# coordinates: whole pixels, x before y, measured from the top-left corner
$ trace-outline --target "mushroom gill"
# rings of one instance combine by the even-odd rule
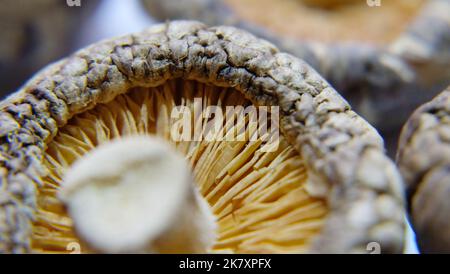
[[[32,235],[32,245],[34,252],[54,253],[67,252],[71,244],[80,244],[81,252],[93,252],[89,245],[80,240],[75,232],[73,220],[68,216],[66,208],[57,196],[67,171],[75,161],[102,144],[127,136],[148,135],[161,137],[183,154],[191,167],[195,182],[201,195],[209,204],[212,212],[216,218],[217,230],[217,238],[211,252],[240,253],[290,253],[307,252],[313,237],[320,233],[328,209],[324,199],[312,197],[305,188],[308,177],[308,173],[302,158],[280,133],[278,147],[274,150],[267,151],[261,138],[255,140],[250,138],[258,130],[248,125],[251,120],[245,112],[245,124],[239,123],[237,112],[231,120],[223,120],[231,126],[225,128],[225,136],[245,130],[245,140],[228,141],[224,140],[176,141],[171,138],[171,129],[174,124],[171,113],[175,106],[186,106],[193,111],[195,104],[195,100],[201,98],[204,109],[208,106],[220,106],[225,117],[227,106],[248,106],[252,104],[241,93],[231,88],[225,88],[213,86],[194,81],[175,79],[153,88],[134,88],[105,104],[98,104],[92,109],[74,116],[66,125],[61,128],[56,136],[48,145],[45,155],[45,165],[50,172],[44,179],[44,183],[37,196],[38,207]],[[209,117],[191,117],[192,128],[199,127],[203,133]]]

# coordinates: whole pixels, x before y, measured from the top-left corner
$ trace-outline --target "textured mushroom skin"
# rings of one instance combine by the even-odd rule
[[[418,18],[414,21],[406,32],[390,47],[390,51],[404,59],[413,66],[418,73],[419,81],[426,86],[434,86],[439,91],[443,90],[449,83],[450,75],[450,15],[450,1],[446,0],[432,0],[424,9]]]
[[[166,0],[142,0],[152,15],[162,20],[179,18],[201,20],[209,24],[230,24],[250,31],[278,46],[282,50],[292,54],[304,60],[314,68],[340,92],[348,99],[357,112],[384,133],[397,135],[400,128],[408,117],[408,113],[412,112],[418,105],[429,100],[450,83],[450,73],[448,69],[450,62],[448,51],[450,30],[450,5],[448,0],[431,0],[425,7],[422,13],[412,23],[410,28],[393,43],[384,47],[360,43],[327,43],[300,41],[294,38],[283,36],[239,18],[223,0],[180,0],[176,1]]]
[[[421,251],[426,252],[450,252],[450,213],[450,204],[447,197],[450,192],[450,91],[450,87],[445,91],[428,103],[419,108],[411,117],[404,127],[402,132],[397,159],[401,172],[407,185],[408,196],[410,203],[410,213],[416,232]]]
[[[304,62],[288,54],[281,53],[270,43],[256,38],[247,32],[231,27],[207,27],[201,23],[189,21],[176,21],[170,23],[157,25],[143,32],[96,44],[44,69],[20,90],[0,104],[1,141],[0,248],[1,252],[30,252],[31,221],[36,204],[36,193],[46,172],[42,167],[43,155],[47,145],[56,134],[59,127],[65,125],[70,118],[100,103],[104,103],[133,87],[140,86],[147,87],[160,85],[169,79],[184,78],[219,86],[232,87],[240,91],[256,105],[279,105],[281,114],[280,129],[304,158],[311,177],[321,181],[330,189],[327,199],[330,209],[323,231],[314,241],[311,252],[366,252],[367,242],[374,241],[380,243],[382,252],[401,252],[403,243],[403,199],[401,179],[394,165],[384,153],[382,140],[376,131],[365,121],[352,111],[347,102],[324,80]]]

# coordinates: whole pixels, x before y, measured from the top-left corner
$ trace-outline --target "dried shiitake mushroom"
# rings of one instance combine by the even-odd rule
[[[0,248],[1,252],[65,252],[69,245],[79,244],[82,252],[197,252],[202,251],[244,253],[351,252],[368,253],[376,245],[382,253],[402,252],[404,230],[403,196],[400,174],[384,152],[382,139],[370,125],[353,111],[345,100],[316,72],[301,60],[280,51],[270,43],[233,27],[210,27],[191,21],[176,21],[155,26],[143,32],[95,44],[41,71],[20,90],[0,104],[1,137]],[[249,124],[253,121],[246,111],[247,107],[266,108],[271,117],[279,110],[279,119],[270,120],[270,126],[279,124],[279,142],[268,151],[263,138],[236,140],[173,140],[172,112],[180,106],[194,111],[187,125],[207,133],[208,117],[195,115],[196,107],[218,106],[218,113],[228,113],[228,106],[235,106],[245,117],[239,124],[226,120],[227,135],[245,128],[245,135],[254,136],[257,129]],[[122,219],[130,220],[126,226],[137,235],[123,235]],[[188,238],[188,245],[180,237]]]
[[[421,86],[431,87],[435,90],[443,90],[450,82],[450,1],[446,0],[431,0],[424,8],[422,12],[403,35],[396,39],[394,43],[390,45],[390,51],[399,56],[413,66],[417,73],[418,81]]]
[[[339,1],[335,0],[197,0],[143,0],[144,4],[153,16],[160,19],[195,19],[214,24],[231,24],[251,31],[261,37],[268,39],[283,50],[303,59],[313,67],[341,93],[361,115],[383,132],[383,135],[396,135],[410,113],[420,104],[430,99],[450,83],[450,38],[450,0],[410,0],[380,1],[381,6],[376,6],[378,1],[354,0]]]
[[[71,49],[77,33],[83,20],[97,4],[98,0],[94,0],[84,1],[80,7],[70,7],[66,1],[62,0],[2,0],[0,11],[0,84],[1,87],[0,98],[15,90],[36,71],[45,65],[56,60],[69,52]]]
[[[450,253],[450,203],[448,199],[450,191],[450,87],[431,101],[418,108],[407,122],[402,131],[397,159],[401,172],[407,185],[410,215],[415,229],[421,251],[428,253]]]

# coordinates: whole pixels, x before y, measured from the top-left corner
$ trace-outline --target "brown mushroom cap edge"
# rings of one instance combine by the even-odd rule
[[[418,108],[410,118],[403,128],[400,140],[397,161],[407,187],[410,214],[416,231],[419,245],[422,252],[450,252],[450,240],[448,232],[450,228],[449,215],[450,205],[448,201],[450,171],[450,128],[449,124],[450,110],[450,86],[431,101]]]

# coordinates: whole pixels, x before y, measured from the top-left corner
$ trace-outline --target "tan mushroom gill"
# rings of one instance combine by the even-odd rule
[[[210,86],[193,81],[172,80],[154,88],[137,88],[117,97],[107,104],[100,104],[91,109],[72,118],[69,123],[61,128],[56,136],[48,145],[45,157],[45,164],[51,174],[44,179],[45,185],[39,190],[37,217],[33,227],[32,244],[34,252],[54,253],[66,253],[70,243],[81,243],[81,252],[91,252],[90,247],[78,239],[73,227],[73,221],[67,214],[67,210],[57,196],[66,172],[76,160],[99,145],[124,136],[137,135],[156,135],[163,138],[185,156],[192,169],[194,180],[202,197],[208,202],[217,224],[217,239],[211,251],[216,252],[249,253],[272,253],[307,252],[312,239],[319,234],[328,210],[324,200],[312,197],[305,189],[308,173],[301,157],[281,134],[278,149],[274,152],[261,151],[262,141],[226,141],[174,142],[170,137],[170,114],[173,107],[180,105],[193,107],[194,98],[203,98],[203,105],[236,106],[246,106],[251,104],[241,93],[233,89]],[[235,124],[232,130],[244,125]]]

